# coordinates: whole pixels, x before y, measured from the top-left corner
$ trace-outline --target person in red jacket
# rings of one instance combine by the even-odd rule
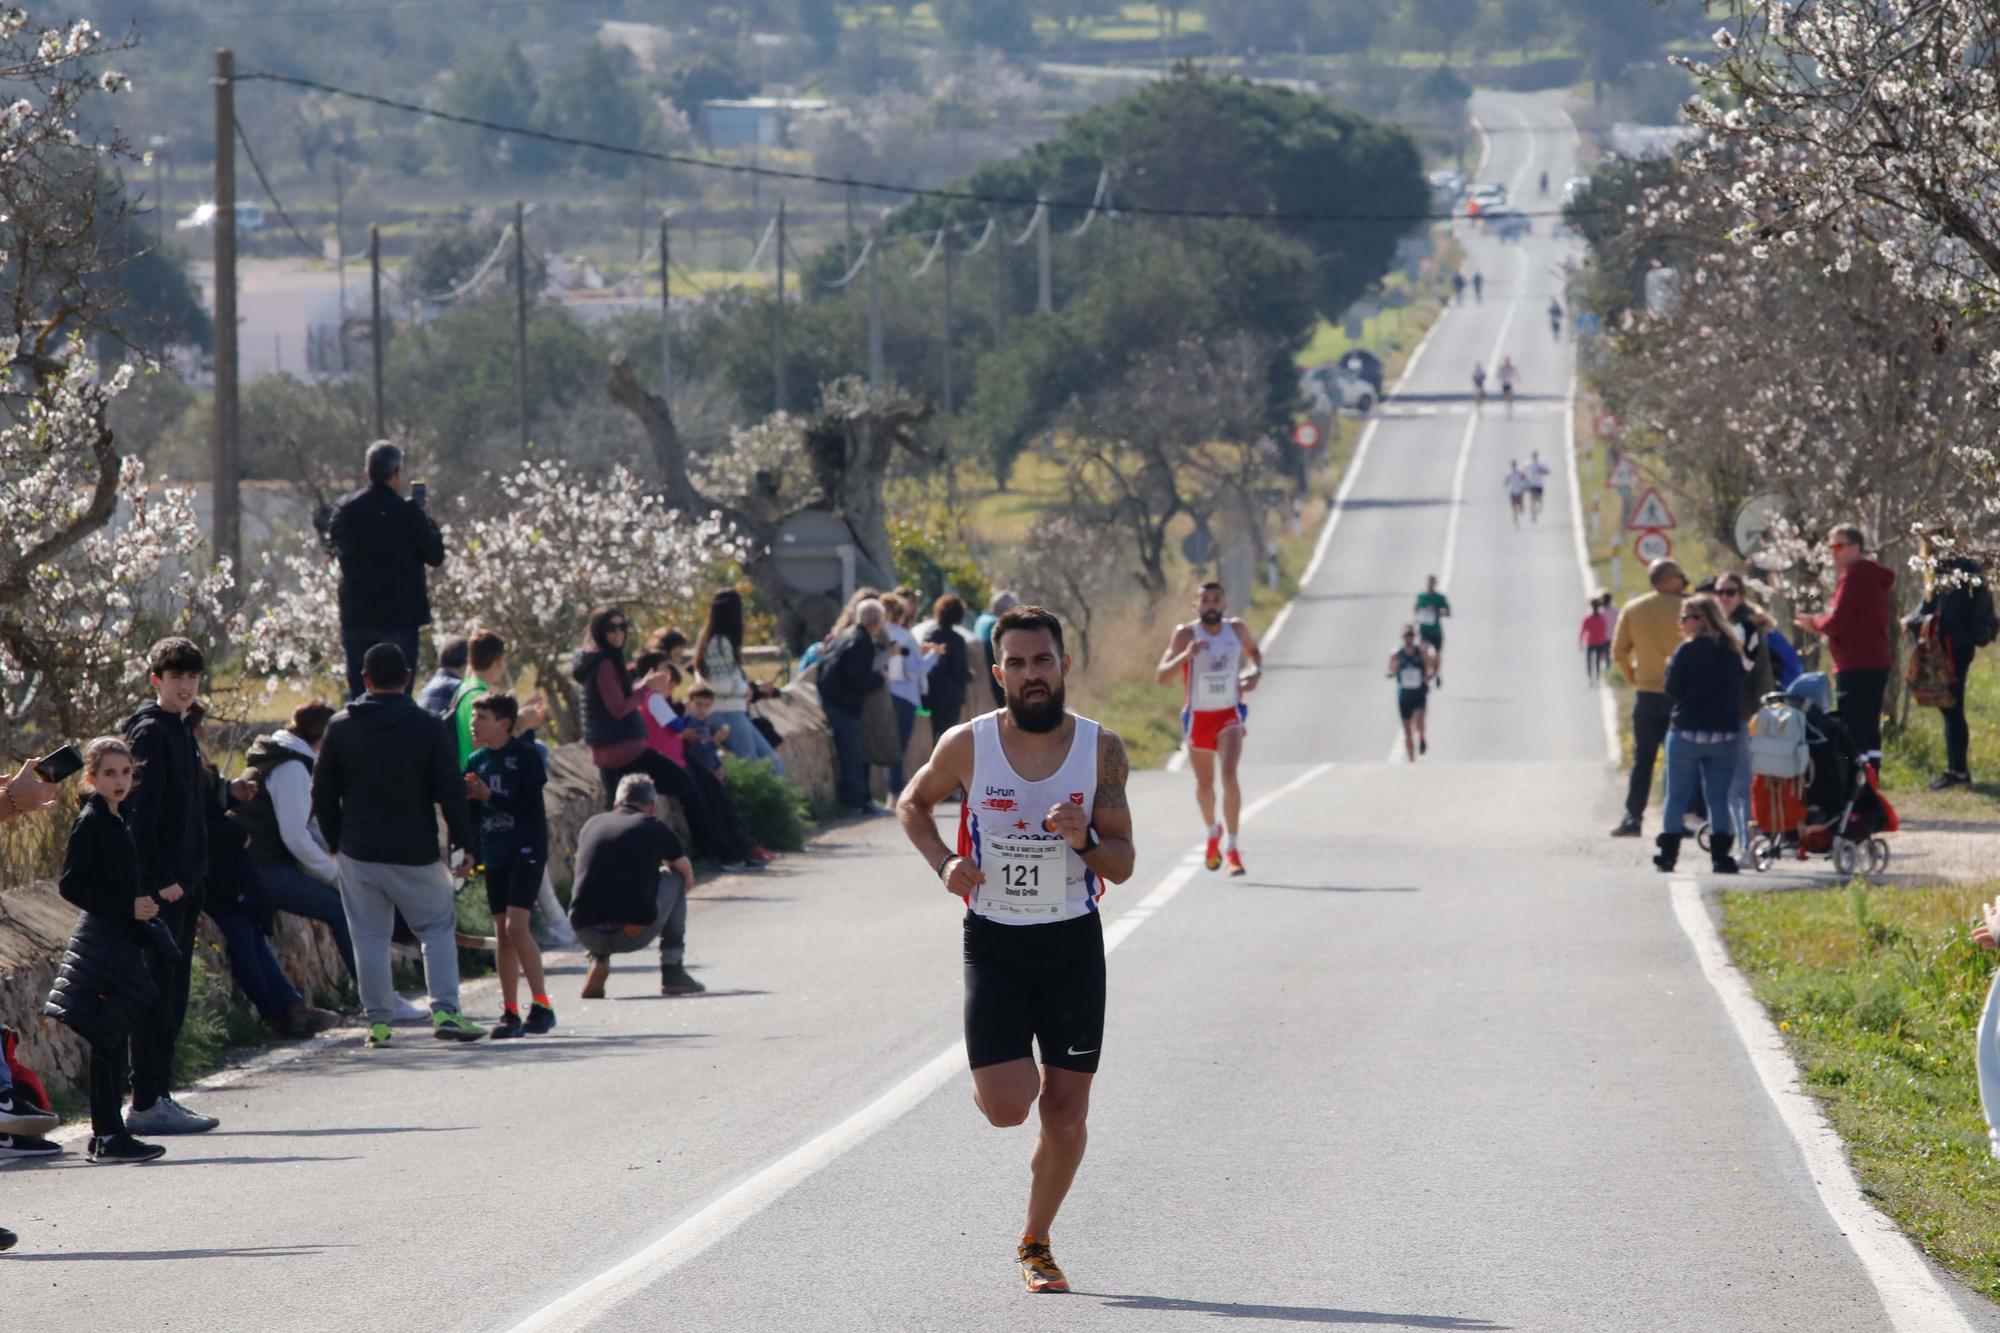
[[[1827,544],[1840,577],[1829,609],[1819,615],[1801,611],[1794,619],[1799,630],[1824,636],[1832,659],[1839,716],[1870,764],[1879,767],[1881,756],[1881,718],[1884,696],[1893,662],[1892,627],[1894,616],[1891,595],[1896,573],[1868,556],[1864,531],[1857,525],[1843,525],[1831,531]]]

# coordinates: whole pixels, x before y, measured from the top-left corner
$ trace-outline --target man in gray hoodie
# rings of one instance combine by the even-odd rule
[[[389,957],[395,915],[399,910],[422,946],[435,1037],[470,1042],[488,1034],[458,1013],[455,889],[438,847],[437,818],[441,812],[453,848],[471,848],[469,811],[454,740],[443,723],[418,706],[405,692],[410,670],[401,648],[384,642],[368,649],[362,661],[365,694],[329,721],[312,778],[312,808],[327,846],[339,864],[341,895],[355,952],[361,997],[370,1025],[369,1046],[384,1046],[390,1043],[396,1001]]]

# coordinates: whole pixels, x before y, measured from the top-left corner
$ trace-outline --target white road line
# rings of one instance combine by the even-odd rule
[[[1670,884],[1674,915],[1692,946],[1703,973],[1720,1000],[1762,1086],[1799,1151],[1821,1201],[1869,1277],[1896,1333],[1973,1333],[1971,1325],[1920,1254],[1894,1223],[1866,1201],[1847,1161],[1841,1140],[1810,1097],[1799,1090],[1799,1070],[1745,977],[1729,959],[1693,877],[1675,877]]]
[[[512,1326],[510,1333],[579,1329],[601,1319],[649,1282],[656,1281],[706,1251],[810,1177],[900,1118],[965,1071],[964,1043],[957,1040],[871,1102],[811,1140],[718,1195],[635,1254],[577,1286]],[[1104,929],[1107,954],[1171,901],[1192,879],[1201,866],[1198,850],[1178,861],[1149,893]],[[1250,804],[1242,814],[1246,822],[1336,767],[1322,762]]]
[[[1591,563],[1581,501],[1580,459],[1576,443],[1575,420],[1577,392],[1577,378],[1575,368],[1575,341],[1573,333],[1565,348],[1569,365],[1566,404],[1563,416],[1565,454],[1568,461],[1568,485],[1572,523],[1572,533],[1584,600],[1588,602],[1597,592],[1596,577]],[[1617,767],[1623,757],[1617,723],[1614,691],[1608,683],[1598,686],[1601,723],[1605,738],[1607,763]],[[1573,141],[1579,141],[1574,125],[1564,111],[1564,120],[1569,123]]]

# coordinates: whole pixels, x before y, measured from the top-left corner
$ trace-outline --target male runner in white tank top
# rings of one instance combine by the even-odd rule
[[[996,678],[1006,707],[950,729],[898,799],[902,828],[948,891],[964,899],[965,1035],[977,1106],[994,1127],[1019,1126],[1038,1106],[1040,1121],[1025,1227],[1016,1254],[1029,1292],[1068,1291],[1068,1282],[1050,1254],[1050,1229],[1084,1155],[1089,1095],[1102,1044],[1105,998],[1103,936],[1097,901],[1105,882],[1122,883],[1133,873],[1135,851],[1126,791],[1128,760],[1118,735],[1066,710],[1064,682],[1070,666],[1057,617],[1037,607],[1017,606],[1001,616],[992,634]],[[957,846],[947,845],[934,820],[937,804],[963,789]]]
[[[1248,710],[1242,696],[1255,689],[1262,672],[1261,650],[1242,620],[1226,616],[1226,595],[1220,582],[1201,583],[1196,600],[1197,620],[1177,626],[1158,665],[1156,679],[1164,685],[1180,674],[1186,695],[1181,720],[1207,839],[1205,865],[1213,872],[1226,862],[1233,877],[1245,874],[1237,842],[1241,801],[1238,768],[1245,736]],[[1223,793],[1221,822],[1216,819],[1214,779],[1219,766]]]

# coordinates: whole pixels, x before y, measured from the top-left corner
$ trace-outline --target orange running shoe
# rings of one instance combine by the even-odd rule
[[[1068,1292],[1070,1288],[1066,1277],[1054,1261],[1047,1241],[1024,1236],[1017,1250],[1017,1257],[1027,1289],[1030,1293],[1055,1292]]]
[[[1215,871],[1221,868],[1222,860],[1219,835],[1212,835],[1207,839],[1205,855],[1205,867],[1210,871]]]
[[[1246,875],[1246,871],[1238,851],[1233,849],[1227,853],[1226,859],[1231,877]]]

